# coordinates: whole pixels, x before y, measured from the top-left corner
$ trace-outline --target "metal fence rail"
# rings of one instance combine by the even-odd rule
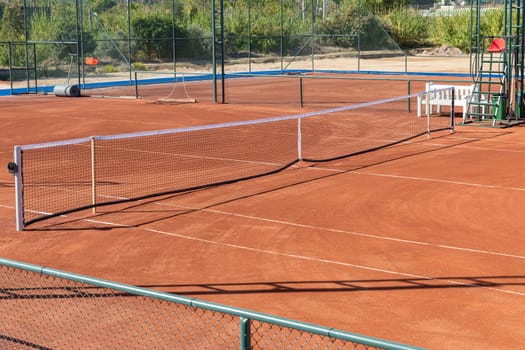
[[[311,349],[368,349],[413,350],[418,348],[329,328],[272,316],[246,310],[174,295],[6,259],[0,258],[0,314],[2,318],[0,325],[0,348],[35,349],[124,349],[128,348],[139,349]]]

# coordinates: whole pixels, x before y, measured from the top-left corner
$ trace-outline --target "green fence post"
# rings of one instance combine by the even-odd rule
[[[134,81],[135,85],[135,98],[137,99],[139,98],[138,87],[138,78],[136,70],[134,73],[135,83]],[[175,82],[176,84],[176,81]]]
[[[301,76],[299,79],[299,83],[300,87],[299,85],[300,101],[300,106],[302,109],[303,105],[303,79]]]
[[[284,33],[283,4],[283,0],[280,0],[279,20],[280,22],[280,74],[283,74],[283,70],[284,64],[283,59],[284,61]]]
[[[128,62],[129,76],[130,82],[131,84],[132,74],[132,65],[131,44],[131,0],[127,1],[127,23],[128,35],[127,39],[128,49]]]
[[[213,102],[216,103],[218,102],[217,95],[217,84],[216,49],[216,17],[215,0],[211,0],[212,23],[211,34],[212,43],[211,50],[212,58],[211,56],[212,62],[212,75],[213,95]]]
[[[252,71],[252,54],[251,56],[252,51],[252,47],[251,24],[251,0],[248,0],[248,19],[247,23],[248,39],[248,71],[251,75]]]
[[[240,319],[240,350],[249,350],[251,349],[250,338],[251,338],[250,319],[242,317]]]
[[[13,66],[12,47],[12,43],[10,40],[8,43],[8,56],[9,74],[10,90],[10,94],[13,95],[14,94],[13,89],[13,77],[14,79],[13,72]]]

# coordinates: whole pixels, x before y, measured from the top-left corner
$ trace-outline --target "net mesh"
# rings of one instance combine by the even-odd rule
[[[417,117],[414,108],[416,94],[413,95],[301,114],[274,118],[150,132],[97,137],[19,147],[23,159],[16,161],[22,165],[20,177],[23,181],[23,212],[25,225],[51,217],[97,206],[196,189],[243,180],[274,173],[285,169],[300,161],[317,162],[334,160],[396,144],[436,131],[451,128],[451,119],[443,116]]]
[[[303,160],[313,162],[328,161],[347,157],[402,142],[427,133],[427,118],[416,118],[413,113],[408,112],[408,100],[403,98],[397,98],[380,103],[367,105],[347,111],[345,106],[340,108],[329,117],[329,123],[326,115],[317,115],[310,118],[305,118],[302,122],[302,136]],[[444,126],[442,120],[434,120],[433,127],[439,128]]]

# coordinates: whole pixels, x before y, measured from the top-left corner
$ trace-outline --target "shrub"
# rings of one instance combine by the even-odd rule
[[[24,15],[21,7],[16,4],[6,4],[3,8],[3,14],[0,20],[0,41],[14,41],[18,42],[24,40]],[[24,65],[24,47],[20,45],[16,45],[12,50],[14,62],[11,63],[15,66]],[[7,45],[0,48],[0,66],[8,66],[9,57]]]
[[[2,41],[20,41],[24,40],[24,15],[23,8],[16,3],[12,2],[7,5],[4,5],[2,17],[0,19],[0,30]]]
[[[386,27],[394,40],[403,48],[408,48],[417,47],[428,43],[428,38],[429,38],[427,29],[431,20],[430,18],[422,16],[419,11],[412,8],[403,8],[399,7],[388,14],[385,18]]]
[[[114,0],[91,0],[92,4],[91,5],[94,12],[100,13],[104,11],[106,11],[110,9],[116,5],[116,1]]]
[[[385,30],[379,18],[363,9],[360,9],[354,5],[350,6],[344,6],[334,15],[322,22],[319,26],[319,32],[329,36],[328,43],[339,47],[359,49],[365,51],[400,50],[396,43]]]
[[[114,33],[113,38],[109,38],[103,33],[100,34],[100,37],[97,41],[97,45],[94,51],[94,55],[101,58],[106,59],[111,59],[119,61],[123,61],[123,56],[127,58],[127,34],[123,30],[119,29]]]
[[[117,66],[130,58],[143,62],[154,60],[172,61],[174,50],[177,58],[209,59],[212,50],[211,27],[211,4],[202,0],[175,1],[175,23],[176,46],[173,50],[171,1],[131,1],[131,36],[128,32],[127,2],[120,0],[84,0],[83,54],[99,57]],[[468,11],[456,13],[452,16],[432,17],[422,17],[417,10],[407,8],[409,0],[334,0],[329,2],[329,10],[326,18],[321,18],[319,10],[315,19],[315,31],[324,45],[358,49],[364,50],[399,50],[398,44],[405,49],[430,44],[455,46],[467,52],[470,45],[470,15]],[[305,1],[306,9],[302,9],[299,1],[251,0],[251,52],[272,53],[295,54],[308,50],[311,40],[311,7],[314,2]],[[34,12],[29,17],[29,39],[36,41],[77,41],[76,7],[74,1],[48,1],[47,11]],[[236,55],[248,50],[248,0],[224,0],[226,54]],[[0,1],[0,38],[4,41],[24,41],[24,17],[20,1]],[[37,62],[49,64],[64,62],[68,55],[77,53],[75,44],[38,44],[37,49]],[[481,13],[481,35],[501,35],[503,26],[503,9],[492,9]],[[13,47],[13,65],[24,65],[24,46]],[[0,48],[0,65],[7,66],[7,46],[3,44]],[[281,8],[283,22],[281,28]]]
[[[491,9],[484,12],[481,18],[481,29],[484,35],[489,35],[496,36],[500,35],[503,31],[503,19],[504,14],[502,9]]]
[[[359,15],[358,8],[352,5],[350,6],[344,6],[323,21],[318,26],[318,31],[323,34],[329,36],[328,44],[340,47],[349,48],[357,48],[357,36],[359,33]],[[361,17],[362,23],[366,22],[366,18]]]
[[[432,35],[435,39],[435,43],[456,47],[468,53],[470,45],[470,16],[465,13],[460,13],[449,16],[442,16],[436,17],[435,25],[430,28],[433,28]]]
[[[149,14],[141,18],[135,19],[132,23],[132,29],[134,37],[141,39],[135,41],[135,52],[134,57],[140,60],[148,60],[157,59],[161,60],[166,59],[172,60],[173,44],[172,38],[173,32],[171,18],[163,17],[153,14]],[[178,27],[175,23],[175,33],[176,37],[183,38],[187,38],[187,33],[185,29]],[[183,42],[179,42],[180,47],[176,47],[177,51],[184,51]]]
[[[118,69],[114,66],[110,64],[108,65],[104,65],[102,69],[102,72],[105,73],[113,73],[118,72]]]
[[[133,70],[140,71],[145,71],[147,69],[144,63],[140,62],[136,62],[132,63]]]
[[[187,38],[178,41],[180,45],[185,49],[183,50],[176,50],[176,57],[189,57],[194,58],[209,57],[211,54],[212,45],[211,34],[206,32],[200,27],[196,25],[190,25],[187,30]]]

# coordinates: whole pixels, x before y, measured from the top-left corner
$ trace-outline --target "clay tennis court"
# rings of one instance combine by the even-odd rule
[[[365,154],[324,163],[302,163],[272,175],[246,181],[100,208],[96,214],[86,211],[33,224],[24,232],[15,231],[14,179],[6,170],[0,173],[0,256],[7,258],[263,312],[399,342],[434,349],[519,349],[525,346],[523,315],[525,311],[525,247],[523,206],[525,202],[525,132],[522,126],[504,129],[457,126],[455,133],[443,132]],[[299,107],[295,83],[282,80],[266,83],[275,98],[266,100],[262,94],[264,79],[246,80],[233,90],[228,104],[216,104],[198,95],[196,104],[162,104],[151,99],[69,98],[30,95],[1,97],[0,116],[3,137],[0,142],[0,163],[11,162],[13,146],[83,137],[147,131],[295,114],[341,104],[350,104],[406,94],[406,81],[355,81],[343,90],[330,81],[305,94],[306,105]],[[424,89],[424,81],[412,83],[413,92]],[[328,98],[315,99],[325,91]]]

